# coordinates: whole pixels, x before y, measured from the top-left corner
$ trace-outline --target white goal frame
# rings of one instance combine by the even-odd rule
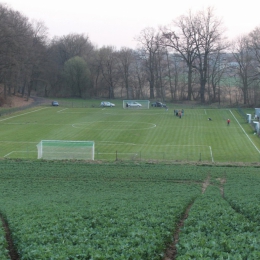
[[[38,154],[38,159],[55,160],[63,160],[67,159],[82,160],[94,160],[95,150],[95,145],[94,141],[76,141],[56,140],[41,140],[41,142],[37,144]]]
[[[130,108],[133,109],[149,109],[150,107],[150,101],[148,100],[123,100],[123,108],[126,109]],[[133,106],[129,107],[126,105],[129,103],[133,103],[131,102],[136,102],[142,105],[141,107],[135,106],[137,107]]]

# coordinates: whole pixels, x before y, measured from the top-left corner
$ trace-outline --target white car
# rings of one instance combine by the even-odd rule
[[[112,102],[102,101],[100,105],[102,107],[115,107],[115,104],[111,103]]]
[[[126,102],[126,107],[142,107],[142,105],[140,103],[136,102],[128,102],[127,104]]]

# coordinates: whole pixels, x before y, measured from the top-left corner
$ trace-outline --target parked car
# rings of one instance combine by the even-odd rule
[[[161,102],[155,101],[157,102],[152,103],[151,106],[154,107],[161,107],[166,108],[166,104],[165,104]]]
[[[115,104],[111,103],[112,102],[102,101],[100,105],[102,107],[115,107]]]
[[[126,107],[142,107],[142,105],[140,103],[136,102],[128,102],[127,104],[126,102]]]
[[[59,106],[59,103],[56,101],[52,101],[52,106]]]

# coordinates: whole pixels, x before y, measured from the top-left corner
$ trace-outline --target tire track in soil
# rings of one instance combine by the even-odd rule
[[[189,211],[192,206],[194,202],[192,202],[192,203],[188,205],[183,216],[177,226],[177,228],[174,234],[174,238],[173,242],[167,249],[165,253],[165,258],[164,256],[163,260],[172,260],[176,259],[177,254],[177,250],[176,246],[178,242],[180,231],[181,233],[181,229],[184,225],[184,221],[187,219]]]
[[[8,223],[2,215],[0,213],[0,221],[2,222],[2,226],[5,232],[5,238],[7,242],[7,249],[9,254],[10,260],[19,260],[19,256],[17,251],[15,247],[12,239],[10,230],[8,224]]]
[[[206,180],[203,182],[202,187],[202,194],[205,193],[205,192],[207,188],[210,184],[210,175],[208,175]]]
[[[226,178],[217,178],[217,179],[220,183],[220,187],[219,187],[222,198],[225,198],[224,193],[224,185],[226,181]]]
[[[181,231],[181,229],[184,225],[185,220],[188,218],[188,214],[194,202],[194,201],[188,205],[183,216],[179,222],[175,231],[173,238],[173,243],[167,247],[163,260],[175,260],[177,256],[177,250],[176,246],[178,242],[179,238],[179,235]],[[207,188],[210,184],[210,176],[209,174],[202,184],[202,195],[206,190]]]

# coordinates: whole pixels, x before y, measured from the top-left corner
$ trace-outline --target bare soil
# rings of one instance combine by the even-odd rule
[[[11,95],[13,96],[8,96],[6,100],[2,99],[4,98],[0,99],[2,100],[1,104],[2,103],[1,107],[11,108],[12,107],[22,107],[30,104],[34,102],[35,101],[31,98],[27,99],[28,98],[17,95]]]
[[[206,193],[205,192],[207,188],[210,184],[210,175],[208,175],[207,179],[203,182],[202,187],[202,193]]]
[[[17,251],[14,245],[11,234],[9,227],[7,222],[1,214],[0,217],[0,222],[2,222],[2,226],[5,232],[5,238],[7,242],[7,249],[9,253],[9,256],[11,260],[19,260],[19,256]]]
[[[176,259],[177,255],[177,250],[176,246],[178,242],[179,238],[179,235],[181,231],[181,229],[184,225],[184,221],[188,218],[188,215],[189,211],[193,204],[193,201],[186,209],[184,214],[177,226],[176,230],[173,236],[173,243],[169,245],[167,249],[166,248],[165,257],[164,256],[163,260],[172,260]]]
[[[168,246],[165,253],[165,258],[164,256],[163,260],[172,260],[176,259],[177,255],[177,250],[176,246],[178,242],[179,238],[179,235],[181,231],[181,229],[184,225],[185,220],[188,218],[189,212],[194,202],[191,202],[186,209],[184,214],[180,220],[173,236],[173,243],[169,245]],[[210,176],[209,174],[202,184],[202,194],[205,193],[205,192],[207,188],[210,184]],[[221,184],[222,184],[226,181],[221,179]],[[224,192],[224,190],[222,191],[221,189],[221,192]]]
[[[226,179],[224,178],[217,178],[217,179],[220,183],[221,184],[220,189],[221,194],[224,199],[224,185],[226,181]]]

